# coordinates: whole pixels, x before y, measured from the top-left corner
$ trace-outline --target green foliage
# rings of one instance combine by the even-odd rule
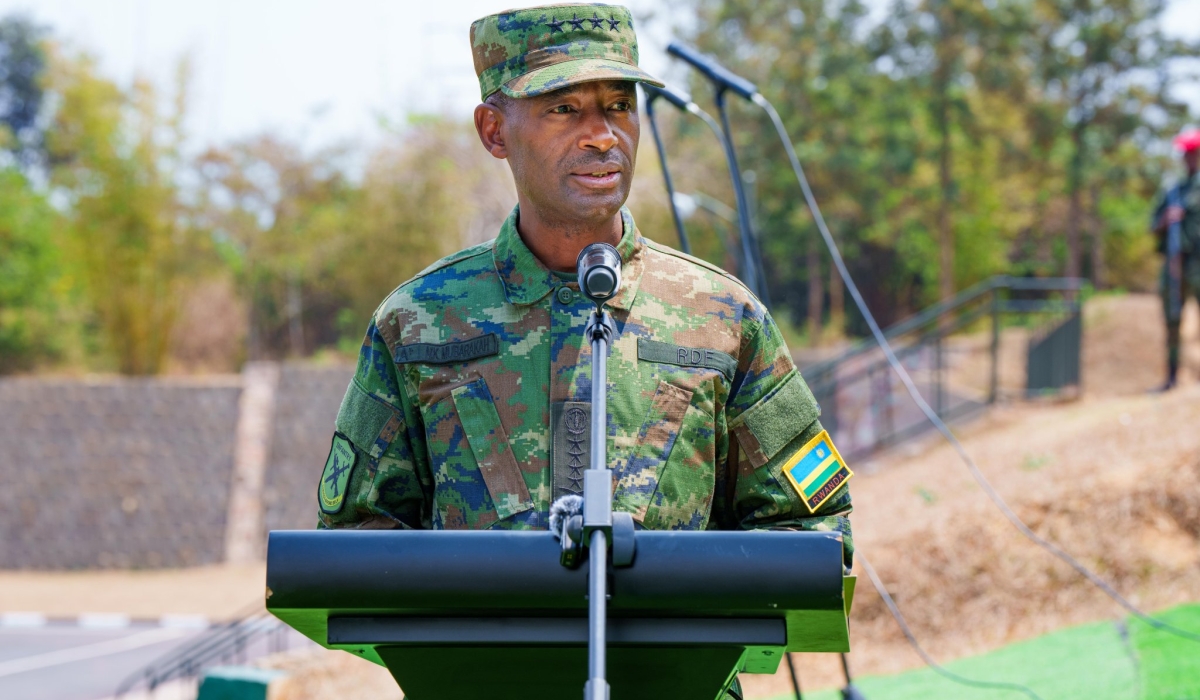
[[[141,80],[126,91],[98,75],[92,58],[54,55],[47,83],[60,100],[46,141],[53,164],[50,180],[67,202],[68,221],[62,243],[63,262],[78,285],[118,371],[127,374],[155,374],[163,369],[183,286],[201,258],[205,241],[192,226],[178,193],[178,174],[183,166],[181,151],[187,67],[181,63],[175,101],[168,113],[161,113],[158,92]]]
[[[61,350],[61,329],[57,321],[58,294],[60,290],[59,255],[53,237],[55,227],[60,223],[56,213],[41,195],[34,191],[24,176],[12,169],[0,170],[0,374],[29,369],[56,360]]]
[[[470,125],[425,117],[409,124],[368,156],[361,182],[351,182],[340,162],[347,152],[337,149],[306,156],[300,147],[267,135],[206,152],[197,163],[204,182],[202,204],[205,226],[222,242],[227,262],[234,268],[243,295],[250,301],[250,357],[305,356],[324,346],[356,350],[372,311],[390,291],[437,259],[466,245],[492,237],[515,200],[507,172],[480,148]]]
[[[0,20],[0,123],[7,127],[8,137],[2,143],[19,165],[29,166],[41,155],[42,135],[38,122],[42,104],[44,90],[41,80],[47,60],[41,43],[45,35],[45,29],[36,25],[26,16],[14,15]]]
[[[673,0],[686,11],[688,39],[756,82],[780,110],[835,236],[872,309],[885,325],[994,274],[1087,276],[1098,288],[1153,289],[1159,259],[1146,232],[1147,214],[1170,163],[1166,139],[1194,116],[1172,98],[1174,82],[1187,74],[1163,68],[1179,57],[1200,55],[1200,47],[1161,35],[1162,0],[897,0],[879,17],[866,0]],[[516,200],[506,167],[480,148],[470,121],[416,114],[368,149],[334,148],[311,152],[273,133],[212,146],[196,158],[185,154],[187,63],[169,94],[139,80],[126,89],[101,75],[94,60],[40,44],[46,33],[22,18],[0,20],[0,103],[8,130],[0,129],[0,206],[0,373],[59,362],[137,374],[163,372],[180,340],[205,336],[179,319],[205,285],[224,284],[228,336],[248,338],[246,352],[225,350],[227,367],[244,359],[354,352],[371,311],[393,288],[444,254],[492,237]],[[866,331],[832,268],[768,121],[760,111],[734,99],[730,110],[743,167],[756,174],[751,190],[775,316],[796,342],[817,345]],[[696,205],[685,212],[694,254],[729,269],[736,268],[736,225],[727,220],[733,198],[720,145],[702,122],[665,108],[659,112],[677,190]],[[648,129],[630,205],[646,236],[677,246]],[[711,89],[699,79],[690,86],[700,105],[711,107]]]
[[[1197,55],[1200,45],[1165,39],[1160,26],[1163,3],[1157,0],[1102,2],[1067,0],[900,0],[889,5],[881,22],[869,18],[866,4],[852,0],[695,0],[698,20],[690,29],[693,42],[753,81],[780,110],[829,223],[868,302],[883,323],[890,322],[994,274],[1086,276],[1097,285],[1144,289],[1153,284],[1155,260],[1146,231],[1147,215],[1160,179],[1168,164],[1166,143],[1191,116],[1173,96],[1180,71],[1162,70],[1176,59]],[[759,175],[758,210],[772,299],[813,330],[827,321],[840,336],[844,315],[839,284],[830,278],[824,247],[813,246],[813,226],[767,120],[737,102],[732,116],[743,163]],[[680,134],[670,145],[671,155],[699,147],[705,135]],[[697,77],[691,86],[698,102],[709,103],[710,87]],[[718,156],[703,162],[709,175],[724,171]],[[845,331],[864,331],[851,313]]]

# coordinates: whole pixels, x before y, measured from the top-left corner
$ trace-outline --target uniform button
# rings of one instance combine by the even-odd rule
[[[558,289],[556,297],[561,304],[568,305],[574,301],[575,297],[573,290],[565,286],[563,286]]]

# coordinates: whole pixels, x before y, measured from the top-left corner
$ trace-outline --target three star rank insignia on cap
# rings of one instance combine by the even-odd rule
[[[847,481],[853,476],[853,472],[849,469],[835,447],[827,431],[823,430],[783,463],[782,471],[787,480],[801,497],[810,513],[814,513]]]

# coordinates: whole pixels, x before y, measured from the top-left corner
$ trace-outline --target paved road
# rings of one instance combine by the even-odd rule
[[[7,700],[94,700],[109,696],[126,676],[200,633],[196,630],[152,627],[131,627],[119,629],[97,629],[49,626],[29,629],[0,629],[0,698]]]
[[[26,628],[0,628],[0,700],[98,700],[109,697],[125,678],[169,652],[205,633],[203,629],[159,627],[150,625],[108,629],[100,628],[57,626]],[[244,661],[278,650],[270,639],[258,638],[245,648]],[[285,649],[316,646],[291,629],[280,641]],[[158,700],[176,700],[177,690],[173,693],[163,692]]]

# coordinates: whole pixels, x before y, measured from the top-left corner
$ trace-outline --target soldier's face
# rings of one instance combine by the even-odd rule
[[[541,96],[509,100],[503,106],[499,128],[504,154],[500,155],[492,148],[493,155],[507,158],[522,199],[536,207],[544,220],[573,224],[598,224],[612,219],[627,199],[631,185],[640,131],[634,83],[623,81],[598,81],[580,84]]]

